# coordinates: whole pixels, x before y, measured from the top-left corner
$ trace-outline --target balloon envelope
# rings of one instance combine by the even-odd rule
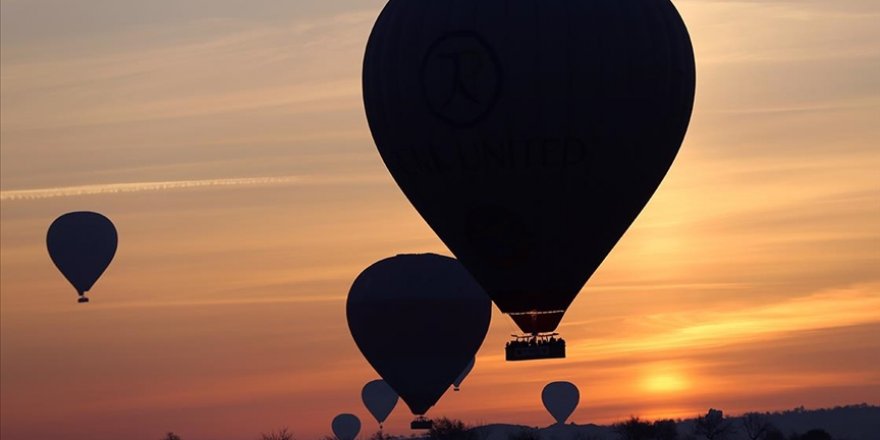
[[[370,130],[385,164],[409,200],[448,247],[482,285],[502,312],[509,313],[524,332],[549,332],[556,328],[565,310],[650,199],[675,158],[690,119],[696,85],[693,51],[684,23],[669,0],[570,0],[531,2],[480,0],[461,2],[389,0],[368,38],[363,68],[363,97]]]
[[[50,226],[46,238],[48,252],[53,262],[65,277],[81,295],[89,291],[111,262],[116,252],[118,239],[116,230],[113,224],[107,217],[95,212],[71,212],[58,217]]]
[[[331,426],[335,436],[339,440],[354,440],[359,432],[361,427],[360,419],[352,414],[344,413],[336,416],[332,421]]]
[[[399,399],[397,393],[383,380],[373,380],[364,386],[361,394],[364,405],[377,421],[380,425],[383,424],[396,405]]]
[[[471,360],[465,368],[454,381],[453,384],[454,389],[457,391],[460,389],[460,385],[469,374],[473,368],[475,364],[475,357],[471,359]]]
[[[579,400],[579,392],[576,386],[569,382],[560,381],[547,384],[542,391],[542,401],[546,409],[554,418],[560,424],[564,423],[577,407]]]
[[[431,254],[400,255],[377,262],[362,272],[353,283],[347,301],[347,316],[349,328],[358,347],[370,364],[404,401],[414,414],[421,415],[436,403],[477,352],[488,330],[491,312],[491,302],[482,289],[458,261],[452,258]]]

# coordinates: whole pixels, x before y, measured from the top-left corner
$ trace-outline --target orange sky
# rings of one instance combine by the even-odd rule
[[[2,0],[2,81],[0,85],[0,380],[0,433],[4,440],[59,437],[69,439],[155,439],[171,429],[187,439],[241,439],[287,425],[302,439],[328,434],[330,419],[341,411],[360,415],[367,433],[377,428],[359,402],[360,386],[376,377],[351,340],[344,317],[344,298],[354,277],[375,260],[403,252],[448,252],[394,185],[371,141],[360,100],[360,66],[364,42],[383,2],[127,1]],[[880,401],[880,148],[880,6],[874,0],[778,1],[679,0],[675,3],[689,26],[697,55],[698,85],[694,116],[682,151],[655,197],[572,305],[560,329],[570,343],[567,360],[504,363],[502,347],[514,324],[497,312],[474,369],[459,393],[448,393],[431,412],[475,423],[514,422],[545,426],[552,421],[540,405],[540,389],[551,380],[571,380],[581,388],[582,402],[572,421],[605,423],[635,415],[650,417],[690,416],[711,406],[733,412]],[[88,306],[76,305],[75,293],[50,262],[44,248],[46,228],[61,212],[96,209],[115,221],[121,244],[112,266],[94,288]],[[410,417],[400,405],[387,427],[404,434]]]

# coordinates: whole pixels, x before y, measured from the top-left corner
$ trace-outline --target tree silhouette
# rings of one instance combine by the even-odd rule
[[[261,433],[259,439],[260,440],[295,440],[293,435],[286,427],[277,431],[266,433]]]
[[[368,440],[390,440],[394,438],[390,435],[381,430],[378,430],[369,437]]]
[[[713,409],[709,409],[706,415],[697,417],[695,420],[694,431],[695,435],[704,437],[708,440],[724,440],[734,433],[735,429],[729,420],[725,419],[721,410]]]
[[[764,440],[766,437],[769,430],[773,427],[766,416],[762,414],[754,412],[743,414],[741,422],[746,433],[750,440]]]
[[[428,434],[428,438],[434,440],[473,440],[475,436],[473,432],[460,420],[449,419],[444,417],[445,418],[435,419]]]
[[[678,440],[679,437],[677,429],[677,423],[671,419],[661,419],[653,422],[652,431],[653,429],[653,437],[657,440]]]
[[[162,440],[182,440],[180,436],[172,432],[168,432],[163,438]]]
[[[612,428],[621,440],[648,440],[654,437],[654,428],[650,422],[644,421],[634,416],[624,422],[613,424]]]

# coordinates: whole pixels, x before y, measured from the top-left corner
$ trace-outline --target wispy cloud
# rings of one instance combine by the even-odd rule
[[[238,186],[261,186],[307,184],[322,184],[366,182],[379,180],[379,176],[359,176],[322,177],[310,176],[279,176],[211,179],[141,182],[113,183],[60,187],[0,191],[0,201],[11,201],[34,200],[61,197],[119,194],[136,192],[193,189]]]
[[[880,307],[880,299],[875,282],[844,288],[833,289],[772,304],[726,312],[713,311],[712,313],[696,312],[656,314],[645,318],[647,334],[640,334],[632,338],[613,341],[589,341],[574,345],[569,349],[574,353],[587,353],[593,356],[618,356],[622,353],[653,352],[716,346],[756,339],[773,338],[789,332],[855,325],[877,322],[876,310]]]
[[[314,294],[310,295],[301,295],[282,297],[248,297],[225,299],[197,300],[155,301],[132,301],[112,303],[104,303],[90,310],[100,313],[105,310],[112,309],[175,308],[184,308],[232,306],[287,304],[301,304],[306,303],[313,304],[319,302],[334,302],[341,303],[346,300],[346,296],[341,295]]]
[[[697,53],[698,65],[723,64],[729,68],[733,65],[776,65],[814,61],[864,60],[879,55],[876,43],[877,29],[871,24],[877,20],[878,11],[873,1],[850,0],[837,2],[802,1],[726,0],[722,1],[679,1],[677,5],[688,25]]]
[[[3,110],[9,110],[2,123],[4,131],[43,130],[50,127],[71,127],[213,115],[245,110],[264,109],[310,112],[357,108],[360,94],[358,68],[363,43],[375,13],[359,11],[274,25],[232,21],[202,21],[167,29],[167,34],[187,34],[198,31],[199,37],[165,40],[157,36],[158,30],[119,36],[120,42],[108,48],[96,49],[93,44],[82,44],[33,59],[29,52],[42,53],[38,50],[14,52],[12,57],[5,56],[2,72]],[[152,43],[135,51],[130,48],[144,41]],[[320,63],[328,69],[302,68]]]
[[[880,96],[859,96],[859,97],[837,100],[829,100],[824,102],[804,103],[782,106],[768,106],[752,108],[739,108],[711,109],[705,111],[708,113],[733,114],[755,114],[822,113],[845,110],[859,110],[877,108],[880,104]]]

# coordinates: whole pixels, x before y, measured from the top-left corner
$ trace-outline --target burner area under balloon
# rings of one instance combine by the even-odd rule
[[[543,359],[566,358],[566,353],[565,348],[566,344],[564,339],[558,337],[558,333],[543,333],[545,334],[523,335],[511,335],[513,339],[507,342],[505,349],[507,361],[517,361]]]
[[[412,430],[430,430],[433,426],[432,421],[420,415],[419,417],[412,421],[410,426]]]

